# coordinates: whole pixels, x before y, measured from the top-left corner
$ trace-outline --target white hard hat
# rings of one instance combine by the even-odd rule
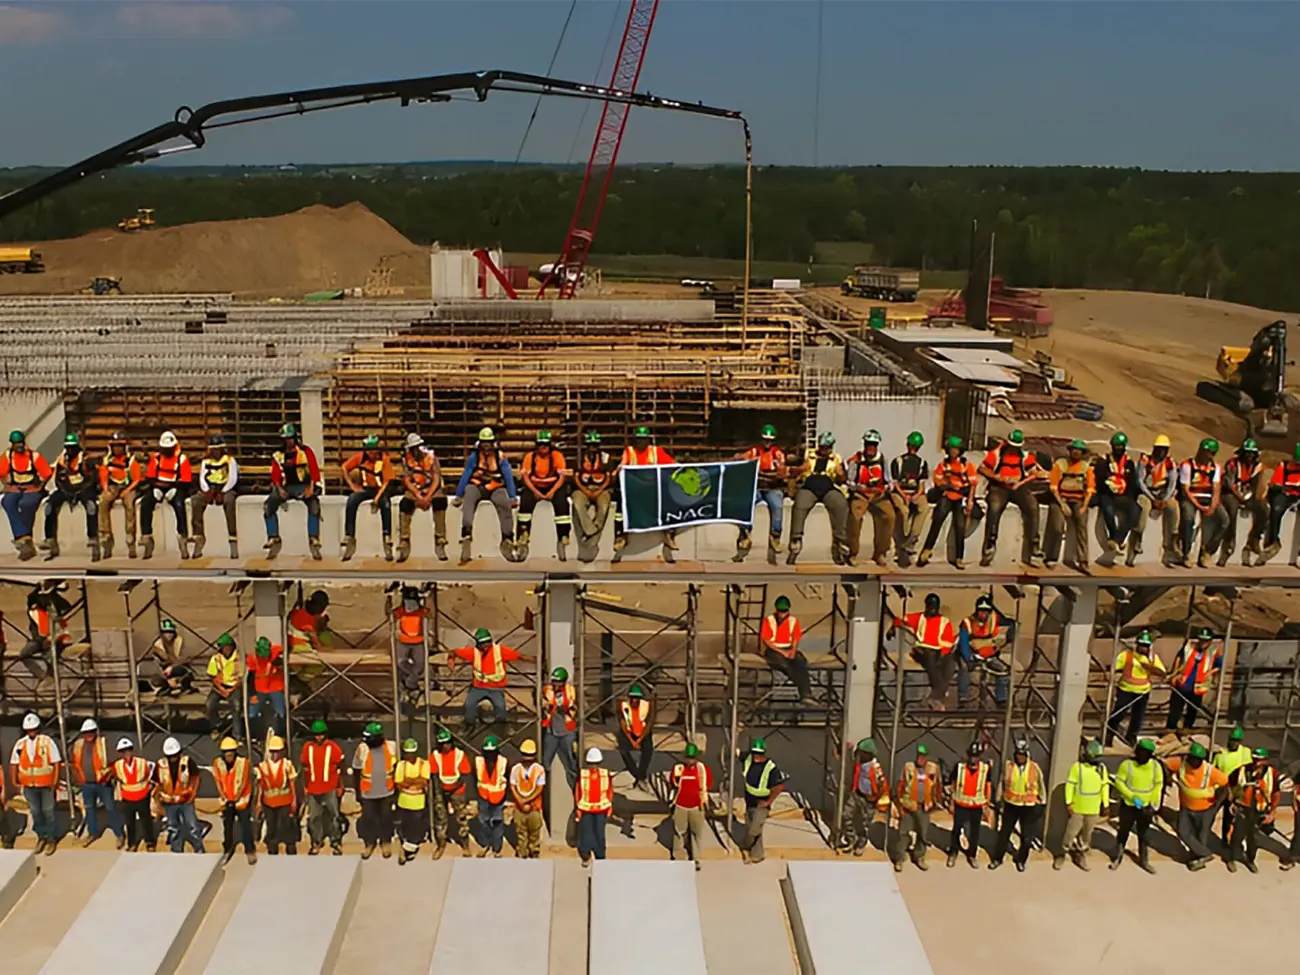
[[[174,737],[168,737],[163,744],[163,754],[170,757],[180,754],[181,750],[181,746],[178,740]]]
[[[87,718],[81,726],[80,731],[82,733],[97,732],[99,729],[97,724],[93,718]]]
[[[22,727],[24,731],[35,730],[40,727],[40,718],[33,712],[29,712],[23,717]]]
[[[175,434],[170,430],[162,433],[159,439],[159,447],[168,448],[176,446],[178,442]]]
[[[601,751],[598,747],[590,747],[586,754],[585,761],[589,764],[599,764],[603,759],[603,755]]]
[[[405,446],[408,450],[423,446],[424,442],[421,436],[416,433],[411,433],[407,435],[405,442]]]
[[[119,751],[130,749],[134,750],[134,745],[132,741],[129,737],[121,737],[117,743],[116,750]]]

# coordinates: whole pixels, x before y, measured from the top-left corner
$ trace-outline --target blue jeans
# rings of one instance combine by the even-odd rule
[[[606,847],[605,836],[608,817],[608,813],[595,813],[585,812],[578,821],[577,840],[579,854],[584,860],[593,855],[596,859],[601,860],[606,859]]]
[[[171,852],[181,853],[187,840],[195,853],[202,853],[206,851],[199,837],[199,827],[193,803],[163,804],[169,835]]]
[[[375,501],[379,491],[378,487],[368,487],[350,494],[345,507],[345,521],[344,534],[348,537],[355,537],[357,516],[359,510],[365,502]],[[383,537],[390,537],[392,533],[390,497],[392,493],[386,490],[384,495],[379,498],[379,513]]]
[[[23,793],[29,808],[33,830],[38,838],[52,841],[57,839],[57,828],[55,816],[55,791],[53,787],[40,788],[24,787]]]
[[[279,536],[278,510],[290,500],[300,500],[307,506],[307,532],[310,538],[318,538],[320,533],[320,505],[319,496],[313,495],[308,498],[302,497],[310,485],[299,484],[284,487],[288,498],[281,498],[278,490],[273,488],[264,505],[264,520],[268,538]]]
[[[276,728],[278,733],[283,734],[286,711],[285,693],[281,691],[276,692],[260,693],[250,697],[248,710],[249,714],[249,725],[251,730],[253,719],[261,719],[263,703],[269,703],[277,717]]]
[[[505,723],[509,721],[504,688],[487,688],[471,687],[467,693],[464,708],[464,719],[467,724],[477,720],[480,704],[484,701],[490,702],[493,709],[493,721],[499,723]]]
[[[563,718],[557,717],[556,721],[561,730],[557,735],[549,726],[543,728],[542,736],[543,750],[543,767],[549,771],[557,754],[561,760],[570,788],[576,786],[579,771],[576,751],[577,733],[564,731]]]
[[[5,492],[0,499],[0,505],[8,518],[13,539],[31,536],[38,509],[44,496],[44,492],[34,491]]]
[[[102,803],[107,815],[107,827],[120,839],[124,834],[121,819],[114,800],[114,790],[111,784],[86,783],[81,786],[81,792],[85,813],[86,832],[89,837],[98,837],[101,833],[98,816],[98,805]]]
[[[783,522],[785,493],[779,489],[758,489],[758,502],[767,506],[770,516],[770,525],[769,534],[774,537],[781,537],[783,530]]]
[[[481,798],[478,801],[478,820],[484,831],[484,845],[498,853],[502,851],[504,839],[504,803],[490,804]]]

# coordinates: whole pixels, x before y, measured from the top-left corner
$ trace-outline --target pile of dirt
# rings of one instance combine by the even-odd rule
[[[121,277],[125,293],[233,292],[245,297],[294,297],[317,290],[365,287],[376,269],[392,268],[384,283],[411,296],[427,294],[429,273],[428,254],[359,202],[336,208],[318,205],[277,217],[195,223],[127,234],[110,228],[72,239],[37,243],[48,270],[40,275],[0,275],[0,294],[61,294],[79,291],[95,276]]]

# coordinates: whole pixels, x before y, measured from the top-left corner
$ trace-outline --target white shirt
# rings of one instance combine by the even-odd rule
[[[229,457],[229,478],[221,490],[225,493],[233,492],[238,482],[240,470],[238,463],[234,458]],[[200,491],[207,492],[212,490],[208,480],[204,459],[199,462],[199,473]]]
[[[1185,461],[1180,465],[1179,472],[1179,483],[1183,485],[1188,485],[1191,480],[1191,476],[1192,466],[1190,461]],[[1215,462],[1211,483],[1220,483],[1222,470],[1221,466]]]
[[[521,784],[525,766],[521,763],[515,763],[511,768],[509,775],[509,781],[512,786],[519,787]],[[536,783],[538,787],[544,786],[546,782],[546,774],[544,768],[539,774],[539,781]]]
[[[16,742],[11,753],[10,764],[15,765],[20,764],[21,749],[26,745],[27,755],[30,760],[35,757],[36,741],[42,737],[47,738],[49,749],[49,756],[52,763],[58,763],[62,761],[57,744],[51,737],[39,734],[34,738],[29,737],[25,734]]]

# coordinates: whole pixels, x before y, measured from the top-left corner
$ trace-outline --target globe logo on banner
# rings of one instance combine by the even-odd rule
[[[628,532],[673,530],[695,525],[722,523],[751,526],[757,492],[757,462],[752,460],[675,465],[624,465],[619,471],[624,515],[624,530]]]
[[[694,508],[712,492],[712,479],[707,471],[699,467],[680,467],[672,472],[668,480],[670,496],[675,503],[684,508]]]

